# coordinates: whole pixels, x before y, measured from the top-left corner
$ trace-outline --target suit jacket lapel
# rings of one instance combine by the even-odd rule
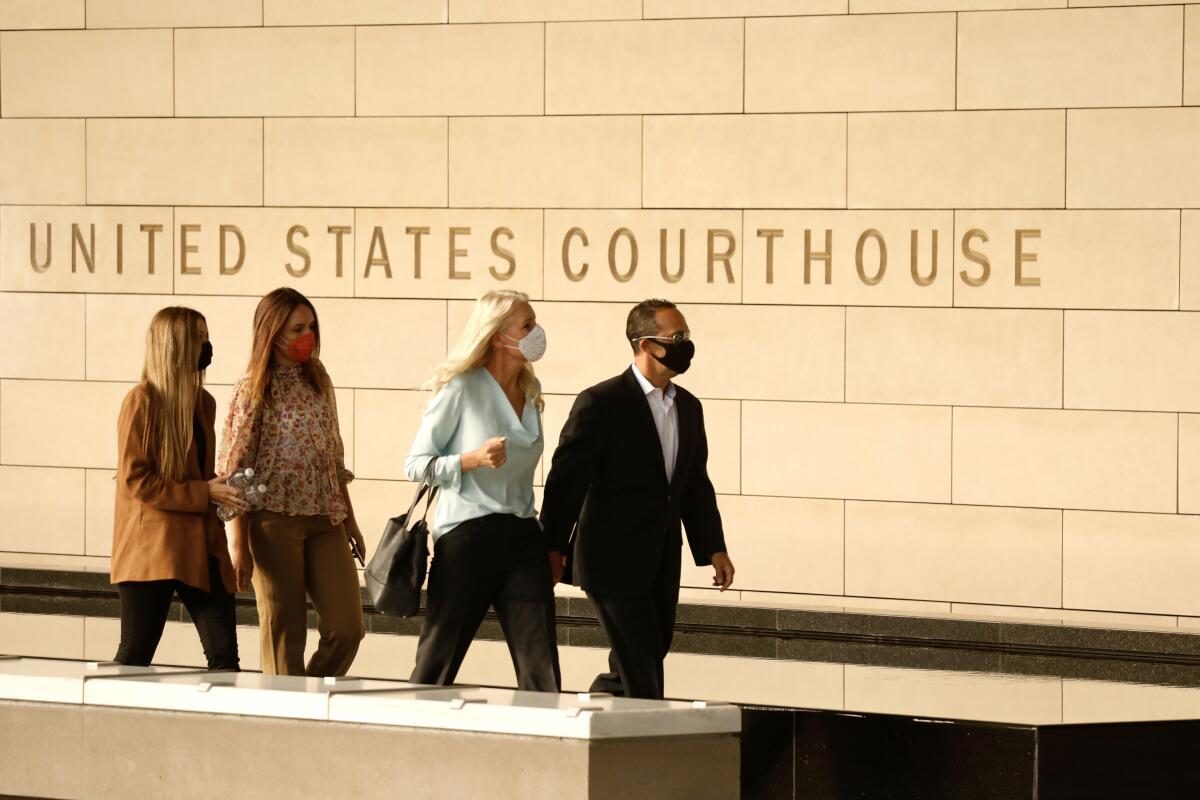
[[[695,445],[698,416],[690,403],[684,401],[683,394],[677,390],[675,405],[678,423],[678,432],[677,439],[678,447],[675,466],[671,482],[671,492],[674,494],[690,468],[690,462]]]
[[[639,420],[638,424],[643,428],[643,438],[648,441],[658,467],[658,472],[666,483],[666,470],[662,452],[661,442],[656,425],[645,394],[639,382],[632,372],[632,367],[623,373],[623,382],[628,389],[635,419]]]

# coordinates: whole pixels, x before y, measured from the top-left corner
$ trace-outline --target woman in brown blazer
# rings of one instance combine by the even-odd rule
[[[203,387],[204,371],[213,358],[204,316],[189,308],[169,307],[158,311],[149,325],[142,381],[125,396],[118,422],[118,463],[111,581],[118,586],[121,603],[121,641],[114,661],[131,665],[150,665],[163,631],[172,600],[177,593],[195,623],[211,670],[237,670],[239,666],[235,628],[234,598],[235,584],[224,531],[214,503],[246,509],[238,491],[214,476],[215,434],[215,400]]]

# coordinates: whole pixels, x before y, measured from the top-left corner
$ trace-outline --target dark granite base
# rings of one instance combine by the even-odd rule
[[[1169,800],[1200,797],[1200,762],[1194,757],[1200,744],[1200,720],[1061,726],[1026,726],[798,709],[743,707],[742,800],[843,800],[862,797],[877,800]]]
[[[1152,631],[953,618],[938,615],[914,616],[834,610],[775,609],[732,605],[713,606],[685,603],[679,607],[672,651],[682,653],[932,669],[969,670],[1028,675],[1128,680],[1200,687],[1200,634],[1184,631]],[[119,601],[106,573],[0,566],[0,611],[113,618],[119,615]],[[587,599],[573,597],[556,599],[560,645],[606,648],[608,642]],[[376,613],[364,592],[363,603],[368,633],[418,635],[424,615],[402,620]],[[258,620],[253,594],[238,594],[238,624],[254,626]],[[476,637],[496,641],[504,638],[494,615],[489,613]],[[188,621],[187,612],[177,602],[171,611],[171,620]],[[315,613],[309,612],[309,627],[316,627]]]

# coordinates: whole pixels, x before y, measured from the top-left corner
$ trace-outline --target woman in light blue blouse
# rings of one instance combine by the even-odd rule
[[[433,529],[434,551],[428,586],[428,608],[420,636],[412,682],[427,684],[452,684],[488,607],[494,606],[510,650],[520,689],[558,692],[560,681],[555,625],[553,585],[561,576],[562,556],[550,551],[535,514],[532,476],[544,448],[541,418],[543,399],[531,364],[543,355],[547,342],[526,295],[510,291],[491,291],[479,299],[458,342],[428,385],[434,393],[405,464],[410,480],[427,479],[440,489]]]

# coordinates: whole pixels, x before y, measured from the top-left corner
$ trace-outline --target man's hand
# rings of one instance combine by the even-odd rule
[[[549,557],[552,574],[552,584],[556,584],[561,581],[565,570],[565,558],[559,550],[550,550]]]
[[[728,589],[733,583],[735,571],[733,564],[727,553],[723,552],[713,553],[711,559],[711,563],[714,569],[713,586],[719,587],[722,592]]]

